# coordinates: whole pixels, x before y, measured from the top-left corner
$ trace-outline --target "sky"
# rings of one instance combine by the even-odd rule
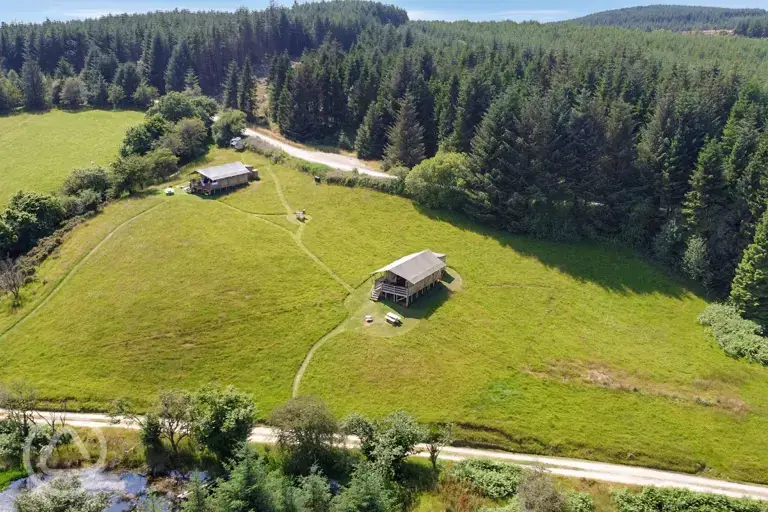
[[[439,20],[452,21],[464,19],[473,21],[492,20],[512,20],[517,21],[534,20],[542,22],[558,21],[581,16],[598,11],[651,3],[675,3],[729,7],[758,7],[768,9],[768,0],[740,0],[736,2],[727,0],[672,1],[656,0],[647,1],[615,0],[534,0],[381,0],[387,3],[393,3],[407,10],[411,19]],[[144,12],[158,10],[171,10],[175,8],[195,10],[234,10],[241,6],[259,10],[268,4],[268,0],[101,0],[0,0],[0,21],[40,22],[46,19],[65,20],[102,16],[108,14]],[[277,0],[287,5],[292,4],[292,0]]]

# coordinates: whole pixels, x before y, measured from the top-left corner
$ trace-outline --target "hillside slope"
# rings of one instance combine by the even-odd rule
[[[665,5],[657,5],[641,6],[610,10],[595,13],[568,21],[572,23],[593,26],[599,25],[616,26],[645,30],[661,29],[675,31],[734,29],[742,22],[747,22],[753,18],[761,18],[768,15],[768,11],[760,9],[707,7],[703,6]]]

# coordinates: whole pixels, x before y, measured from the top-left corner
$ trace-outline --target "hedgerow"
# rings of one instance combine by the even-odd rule
[[[517,491],[518,484],[523,480],[524,472],[520,466],[488,460],[466,460],[456,463],[451,470],[451,476],[459,480],[468,481],[476,491],[489,498],[497,500],[512,497]]]

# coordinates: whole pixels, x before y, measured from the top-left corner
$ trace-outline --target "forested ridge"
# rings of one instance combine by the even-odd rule
[[[763,36],[750,33],[749,27],[759,22],[762,26],[768,18],[768,11],[756,8],[730,8],[676,5],[661,5],[655,5],[631,7],[611,10],[594,13],[567,22],[591,26],[608,25],[644,30],[655,30],[660,29],[674,31],[713,30],[735,30],[738,34],[756,37]]]
[[[225,13],[176,12],[115,16],[94,20],[36,25],[1,25],[0,48],[6,73],[1,89],[23,90],[26,107],[42,106],[58,77],[80,78],[91,99],[110,84],[130,89],[137,83],[162,93],[199,87],[204,93],[218,98],[226,107],[243,109],[252,120],[262,114],[288,138],[337,144],[384,163],[405,178],[405,192],[428,206],[454,209],[510,232],[562,240],[595,239],[630,246],[699,281],[715,297],[738,297],[740,310],[765,324],[768,291],[755,285],[765,268],[765,212],[768,195],[768,98],[760,80],[767,76],[765,44],[758,40],[728,37],[694,38],[668,32],[644,32],[613,27],[586,27],[573,24],[408,22],[406,13],[396,7],[357,1],[339,1]],[[266,73],[270,90],[260,106],[252,91],[255,68]],[[730,289],[738,272],[737,290]]]

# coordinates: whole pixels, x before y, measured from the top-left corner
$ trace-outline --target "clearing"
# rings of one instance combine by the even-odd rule
[[[39,272],[40,282],[28,290],[27,305],[11,316],[6,303],[0,310],[1,373],[8,377],[28,376],[47,399],[71,398],[79,408],[103,409],[112,397],[127,394],[145,403],[161,386],[194,386],[211,381],[233,384],[255,394],[264,414],[296,391],[321,395],[340,416],[352,411],[377,415],[404,408],[426,421],[456,421],[461,438],[523,451],[654,466],[757,482],[768,482],[766,432],[768,428],[768,369],[726,357],[695,319],[707,303],[687,288],[629,252],[588,244],[559,244],[508,235],[445,214],[421,210],[405,199],[367,190],[313,184],[312,177],[253,156],[216,149],[202,166],[238,160],[257,165],[263,181],[216,199],[154,195],[110,205],[105,213],[77,228]],[[362,324],[364,314],[382,315],[391,305],[365,303],[369,272],[402,256],[426,248],[445,253],[456,284],[423,298],[409,309],[394,308],[406,318],[403,328]],[[305,208],[310,220],[300,226],[288,213]],[[304,362],[303,379],[293,380]]]
[[[27,113],[0,118],[0,207],[4,206],[12,195],[19,190],[45,192],[51,192],[57,189],[73,168],[88,166],[93,162],[98,165],[105,165],[111,162],[118,153],[119,146],[128,128],[140,122],[144,115],[140,112],[95,110],[75,111],[53,110],[43,114],[31,114]]]

